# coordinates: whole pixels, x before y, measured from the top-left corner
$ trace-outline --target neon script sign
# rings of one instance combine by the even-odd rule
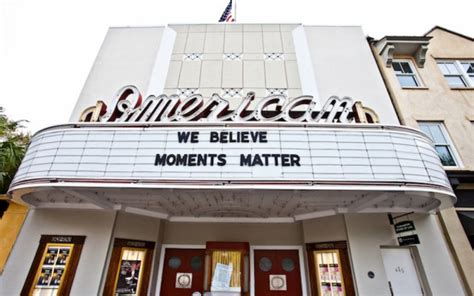
[[[252,110],[248,110],[255,98],[255,93],[249,91],[234,110],[230,110],[230,102],[217,94],[213,94],[207,101],[200,94],[194,94],[184,99],[176,95],[150,95],[144,101],[138,89],[134,86],[125,86],[120,89],[113,99],[109,107],[103,101],[98,101],[96,105],[88,108],[81,114],[80,121],[93,122],[182,122],[193,121],[216,122],[233,121],[231,122],[253,121],[314,122],[347,123],[355,121],[365,123],[378,122],[377,115],[371,109],[362,106],[362,102],[355,102],[349,97],[340,98],[336,96],[330,97],[320,109],[316,110],[319,101],[312,96],[302,96],[291,99],[283,95],[270,95],[260,100]]]

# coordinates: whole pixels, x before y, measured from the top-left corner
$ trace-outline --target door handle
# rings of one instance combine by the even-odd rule
[[[394,295],[391,283],[392,282],[388,281],[389,288],[390,290],[391,296],[395,296]]]

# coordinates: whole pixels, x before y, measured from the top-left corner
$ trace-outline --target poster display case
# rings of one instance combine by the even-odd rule
[[[325,296],[351,296],[355,294],[346,242],[342,241],[337,242],[315,243],[307,244],[307,248],[310,270],[310,274],[312,295]]]
[[[141,269],[144,264],[144,260],[146,255],[147,249],[123,248],[120,262],[118,271],[116,287],[115,295],[139,295],[142,273],[140,273]]]
[[[345,296],[344,287],[344,283],[342,273],[340,266],[340,258],[338,250],[326,250],[322,251],[314,251],[314,256],[317,273],[317,280],[319,284],[318,287],[319,295],[324,296]]]
[[[67,295],[70,290],[79,258],[85,238],[84,236],[42,235],[38,249],[27,277],[21,295],[45,296]]]
[[[33,291],[33,295],[56,295],[61,283],[61,281],[67,269],[67,263],[74,245],[70,244],[47,244],[46,247],[42,264],[38,272],[35,289]]]
[[[130,296],[147,295],[152,262],[153,252],[155,244],[154,242],[141,241],[116,238],[114,243],[105,285],[103,295],[118,296]]]

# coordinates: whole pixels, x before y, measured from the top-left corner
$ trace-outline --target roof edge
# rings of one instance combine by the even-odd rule
[[[467,39],[471,41],[474,41],[474,38],[457,32],[446,28],[441,26],[436,25],[423,35],[426,36],[435,30],[440,29],[438,30],[442,30],[451,34],[453,34],[463,38]]]

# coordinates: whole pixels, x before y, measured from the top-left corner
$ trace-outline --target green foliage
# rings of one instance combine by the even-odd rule
[[[6,193],[13,178],[20,164],[25,152],[30,139],[30,135],[22,131],[24,120],[16,121],[10,120],[4,113],[4,109],[0,106],[0,194]]]

